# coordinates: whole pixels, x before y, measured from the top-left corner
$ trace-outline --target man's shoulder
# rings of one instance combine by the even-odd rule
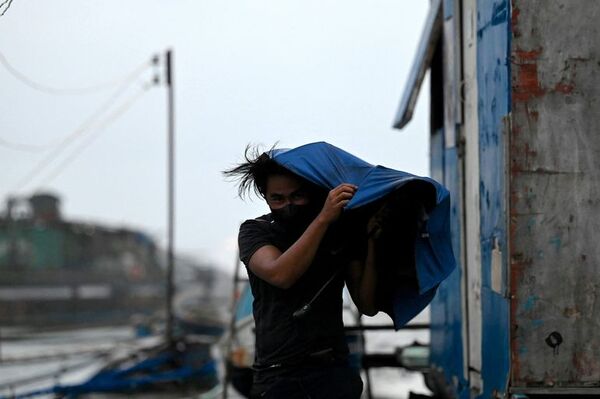
[[[248,219],[242,223],[241,227],[246,226],[254,226],[267,227],[273,223],[273,219],[271,214],[266,214],[252,219]]]
[[[252,236],[269,234],[270,235],[273,231],[273,225],[274,225],[272,216],[270,214],[266,214],[253,219],[249,219],[243,222],[240,227],[239,232],[240,236]]]
[[[249,260],[256,250],[265,245],[273,245],[275,238],[272,229],[272,219],[270,214],[247,220],[241,224],[238,237],[238,243],[240,254],[240,258],[244,264],[248,265]]]

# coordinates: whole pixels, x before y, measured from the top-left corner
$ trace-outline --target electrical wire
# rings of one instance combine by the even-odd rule
[[[157,62],[155,58],[144,62],[128,73],[123,76],[90,86],[77,88],[59,88],[40,83],[28,77],[10,64],[5,55],[0,50],[0,64],[15,78],[31,88],[35,90],[54,95],[79,95],[88,94],[113,87],[125,81],[127,81],[138,76],[148,68]]]
[[[6,6],[2,12],[0,13],[0,17],[3,16],[10,7],[13,1],[14,0],[6,0],[0,4],[0,8],[2,8],[5,4]]]
[[[69,141],[71,136],[77,136],[79,131],[87,124],[85,122],[81,127],[74,132],[61,139],[55,139],[43,144],[28,144],[8,140],[0,137],[0,146],[12,150],[33,153],[37,153],[42,152],[57,146],[62,145]],[[111,97],[108,102],[99,109],[96,113],[102,113],[119,97],[130,84],[134,82],[145,69],[141,65],[134,72],[127,75],[127,77],[119,82],[121,85]],[[3,55],[0,51],[0,63],[2,63]],[[156,58],[153,58],[151,62],[156,63]]]
[[[47,182],[55,178],[88,146],[93,142],[104,129],[114,122],[128,110],[152,86],[152,84],[146,84],[135,94],[131,96],[124,103],[111,113],[104,119],[94,124],[93,123],[77,133],[84,133],[90,129],[94,132],[84,141],[77,146],[73,152],[48,174],[44,182]],[[21,189],[32,181],[41,173],[46,169],[46,166],[59,156],[66,146],[62,146],[58,148],[61,151],[54,151],[51,157],[45,157],[26,177],[25,176],[13,190],[16,191]]]
[[[95,111],[75,130],[62,138],[54,139],[44,144],[36,145],[15,142],[0,138],[0,146],[14,150],[26,152],[41,152],[59,146],[68,144],[80,134],[84,132],[88,125],[90,125],[93,121],[95,119],[108,110],[113,103],[120,97],[133,82],[133,78],[132,80],[124,82],[124,84],[115,91],[104,104]]]
[[[22,143],[12,142],[4,139],[0,137],[0,146],[5,148],[17,151],[28,152],[39,152],[44,151],[56,145],[55,140],[51,143],[44,144],[40,145],[34,145]]]
[[[124,93],[133,82],[133,80],[125,81],[113,94],[109,99],[98,108],[76,129],[71,133],[64,137],[56,147],[49,153],[26,175],[19,181],[15,187],[15,190],[19,190],[43,170],[65,150],[67,146],[73,142],[91,128],[97,120],[111,108],[119,97]]]
[[[152,85],[148,84],[143,87],[139,92],[132,96],[123,104],[112,113],[96,127],[95,132],[87,137],[87,140],[80,143],[70,155],[66,158],[56,167],[51,171],[43,181],[47,183],[51,181],[61,174],[69,164],[75,160],[85,149],[95,141],[106,128],[116,121],[132,107]]]

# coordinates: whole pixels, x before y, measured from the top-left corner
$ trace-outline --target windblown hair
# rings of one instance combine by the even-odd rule
[[[264,198],[266,194],[266,188],[268,177],[274,175],[287,175],[299,177],[276,162],[269,155],[275,147],[273,146],[270,151],[264,152],[257,146],[251,146],[249,143],[246,147],[244,154],[245,161],[232,168],[222,172],[227,179],[238,182],[238,195],[242,198],[246,197],[253,191],[255,194]]]

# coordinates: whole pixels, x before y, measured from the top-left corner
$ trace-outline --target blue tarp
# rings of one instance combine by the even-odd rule
[[[216,364],[214,360],[210,358],[205,359],[205,349],[199,352],[189,348],[185,351],[173,350],[168,349],[131,365],[126,362],[108,367],[102,370],[83,383],[70,385],[57,385],[47,388],[19,394],[9,397],[15,399],[46,397],[77,398],[94,393],[129,393],[132,397],[137,393],[156,393],[162,390],[182,388],[187,388],[188,393],[193,390],[204,391],[213,387],[218,383]],[[8,396],[0,396],[0,399],[8,399]]]
[[[404,172],[369,163],[345,151],[325,142],[317,142],[290,149],[274,149],[270,155],[279,164],[317,185],[327,189],[332,189],[343,183],[350,183],[358,186],[358,190],[346,208],[348,210],[356,209],[389,196],[410,182],[418,181],[432,188],[431,192],[435,193],[434,206],[429,209],[426,219],[415,239],[414,256],[418,287],[408,288],[399,281],[387,310],[394,321],[395,328],[399,328],[409,321],[428,305],[433,298],[439,285],[457,266],[452,249],[450,230],[450,196],[448,190],[434,180],[426,177],[420,177]],[[400,260],[396,266],[393,260],[388,259],[385,267],[402,267]]]

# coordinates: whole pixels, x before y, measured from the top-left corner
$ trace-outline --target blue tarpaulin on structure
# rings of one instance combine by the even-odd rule
[[[325,142],[317,142],[290,149],[274,149],[270,155],[279,164],[317,185],[327,189],[332,189],[343,183],[350,183],[358,186],[358,190],[345,210],[353,210],[386,198],[404,187],[409,187],[408,183],[418,182],[421,187],[427,186],[433,197],[414,242],[414,260],[418,287],[410,287],[400,281],[390,283],[395,286],[390,305],[383,309],[392,317],[396,328],[400,328],[427,306],[434,296],[438,286],[457,266],[452,249],[450,230],[450,199],[449,192],[435,180],[380,166],[373,165],[345,151]],[[394,259],[386,259],[386,267],[405,267],[398,258],[398,264],[394,264]]]

